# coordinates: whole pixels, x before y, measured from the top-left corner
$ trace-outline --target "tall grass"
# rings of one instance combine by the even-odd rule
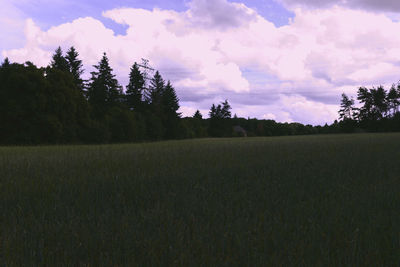
[[[232,139],[211,139],[139,144],[92,146],[6,147],[0,149],[0,266],[166,266],[214,266],[267,266],[361,266],[394,266],[400,263],[400,134],[366,134],[351,135]]]

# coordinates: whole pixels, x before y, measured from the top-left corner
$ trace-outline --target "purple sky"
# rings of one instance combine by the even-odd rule
[[[351,1],[333,0],[245,0],[236,2],[225,0],[191,0],[181,1],[145,0],[116,1],[54,0],[3,0],[0,12],[0,61],[7,57],[14,62],[23,62],[29,60],[40,66],[47,65],[54,50],[59,45],[65,50],[74,44],[85,64],[86,76],[92,69],[92,65],[98,62],[105,50],[121,84],[125,86],[130,66],[143,57],[149,59],[152,66],[160,70],[164,78],[172,81],[181,100],[181,111],[185,115],[192,115],[198,108],[205,116],[212,104],[228,99],[238,116],[273,119],[283,122],[298,122],[314,124],[332,123],[337,117],[338,105],[342,91],[354,96],[359,86],[390,85],[400,79],[400,2],[392,0],[355,0]]]

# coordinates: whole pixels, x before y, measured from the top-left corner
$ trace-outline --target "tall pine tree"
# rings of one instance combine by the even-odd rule
[[[1,65],[0,67],[9,67],[10,66],[10,62],[7,56],[4,61]]]
[[[68,63],[66,59],[63,55],[63,53],[61,47],[58,47],[52,57],[52,60],[50,64],[50,67],[56,69],[67,72],[69,72],[69,68]]]
[[[88,98],[89,102],[92,106],[94,113],[95,117],[101,117],[105,115],[110,108],[119,104],[121,98],[122,92],[121,86],[119,84],[113,73],[113,69],[109,66],[109,60],[107,57],[106,53],[104,53],[102,58],[98,65],[94,65],[96,71],[91,72],[92,77],[91,77],[89,86],[88,91]]]
[[[143,111],[144,105],[143,97],[143,93],[145,82],[144,75],[140,72],[138,64],[135,62],[131,69],[129,77],[129,83],[126,88],[126,101],[129,108],[129,109],[139,111]]]
[[[67,54],[65,58],[67,60],[68,68],[73,77],[76,86],[82,93],[84,90],[84,82],[81,76],[84,73],[82,61],[78,58],[79,54],[73,46],[67,51]]]
[[[162,97],[165,87],[165,82],[161,75],[160,74],[157,70],[154,76],[151,80],[150,82],[150,86],[149,91],[150,89],[150,97],[149,102],[152,104],[153,108],[159,109],[161,107],[162,103]]]
[[[179,105],[179,100],[173,87],[170,81],[168,81],[166,86],[165,87],[162,95],[163,103],[162,102],[165,111],[168,116],[176,117],[180,117],[181,114],[177,112],[180,106]]]
[[[354,111],[355,111],[354,104],[354,100],[350,98],[344,93],[342,93],[341,106],[340,104],[341,109],[339,111],[339,119],[342,120],[351,120],[353,119]]]

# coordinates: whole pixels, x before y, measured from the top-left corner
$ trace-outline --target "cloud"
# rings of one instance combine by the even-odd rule
[[[210,28],[215,28],[223,30],[231,28],[235,28],[240,27],[244,25],[247,25],[258,18],[256,12],[251,9],[240,3],[231,3],[226,0],[216,0],[212,1],[208,0],[197,0],[189,3],[189,12],[187,12],[187,18],[190,20],[191,26],[197,27]]]
[[[397,75],[400,71],[400,24],[381,14],[341,7],[313,10],[295,9],[295,16],[287,26],[278,27],[244,5],[223,0],[194,0],[188,4],[188,10],[181,12],[157,9],[151,10],[128,8],[115,9],[104,12],[103,16],[128,27],[125,35],[118,35],[103,25],[100,21],[90,17],[82,18],[43,31],[31,20],[26,20],[25,33],[26,43],[23,48],[7,50],[1,52],[13,61],[22,62],[29,60],[41,66],[47,65],[55,48],[60,44],[65,50],[73,44],[82,56],[88,74],[99,60],[103,51],[107,52],[111,63],[122,85],[126,85],[129,68],[135,61],[140,62],[142,57],[149,59],[152,66],[161,71],[163,77],[172,81],[180,98],[184,116],[196,109],[208,110],[211,104],[228,99],[237,115],[318,124],[333,121],[336,117],[341,92],[351,93],[359,86],[390,84],[398,80]],[[210,3],[215,3],[214,9]]]
[[[24,40],[24,36],[23,32],[25,16],[19,9],[15,7],[14,3],[7,1],[3,1],[5,2],[1,2],[0,15],[0,47],[3,49],[8,49],[16,47],[23,45]]]
[[[329,8],[333,6],[340,6],[348,8],[353,8],[366,10],[371,11],[396,12],[400,12],[400,2],[397,0],[280,0],[280,2],[284,3],[287,7],[292,8],[300,7],[313,8],[318,8],[322,9]]]

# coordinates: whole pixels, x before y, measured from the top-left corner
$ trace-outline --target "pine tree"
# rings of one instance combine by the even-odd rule
[[[165,86],[165,82],[159,72],[157,70],[154,76],[150,82],[150,88],[149,86],[150,92],[150,98],[149,102],[154,106],[152,107],[156,106],[160,107],[162,104],[162,96],[164,92]]]
[[[231,118],[231,107],[229,103],[228,104],[228,100],[226,100],[220,104],[222,104],[221,115],[221,117],[227,119],[227,118]]]
[[[66,57],[64,58],[67,60],[68,68],[73,77],[76,86],[82,93],[84,89],[84,83],[82,78],[81,77],[84,71],[83,69],[82,60],[78,59],[79,54],[73,46],[68,50]]]
[[[341,106],[340,104],[341,108],[339,111],[339,116],[340,120],[349,120],[353,119],[354,105],[354,100],[349,98],[344,92],[342,95]]]
[[[177,112],[180,106],[179,105],[179,100],[173,87],[170,81],[168,81],[167,84],[164,89],[162,95],[162,100],[163,98],[162,104],[167,115],[170,116],[176,117],[180,117],[181,114]]]
[[[392,116],[393,116],[397,113],[399,105],[400,105],[400,100],[399,102],[400,95],[398,91],[395,86],[393,84],[387,96],[387,100],[388,106]]]
[[[367,88],[363,87],[360,87],[358,90],[357,95],[357,99],[364,105],[360,108],[359,113],[359,117],[361,120],[365,120],[370,118],[371,116],[373,103],[372,96],[370,92]]]
[[[373,105],[373,117],[375,120],[378,119],[385,117],[388,110],[388,103],[386,102],[387,98],[387,93],[383,86],[379,86],[378,88],[369,89],[372,97]]]
[[[1,65],[0,67],[9,67],[10,66],[10,62],[7,56],[4,60],[4,61]]]
[[[209,117],[212,119],[216,117],[217,115],[217,109],[215,105],[216,104],[212,104],[212,105],[209,112]]]
[[[209,114],[210,118],[215,119],[227,119],[231,118],[231,107],[227,100],[223,101],[225,102],[222,102],[216,106],[213,104],[210,110]]]
[[[109,64],[109,61],[107,57],[106,53],[104,53],[102,58],[98,65],[93,66],[98,70],[91,73],[92,76],[90,80],[90,84],[88,90],[88,95],[89,101],[95,110],[96,116],[101,116],[105,114],[110,107],[117,105],[120,101],[122,93],[121,87],[116,79],[112,69]]]
[[[196,111],[193,116],[193,118],[198,119],[202,119],[202,115],[199,110],[196,110]]]
[[[61,47],[58,47],[52,57],[52,60],[50,64],[51,68],[56,69],[67,72],[69,71],[69,68],[68,63],[66,59],[63,55]]]
[[[138,64],[135,62],[131,69],[129,76],[129,83],[126,88],[127,88],[126,93],[126,99],[128,107],[132,110],[136,110],[141,111],[143,110],[144,103],[143,98],[143,89],[144,91],[145,80],[143,74],[140,72]]]

